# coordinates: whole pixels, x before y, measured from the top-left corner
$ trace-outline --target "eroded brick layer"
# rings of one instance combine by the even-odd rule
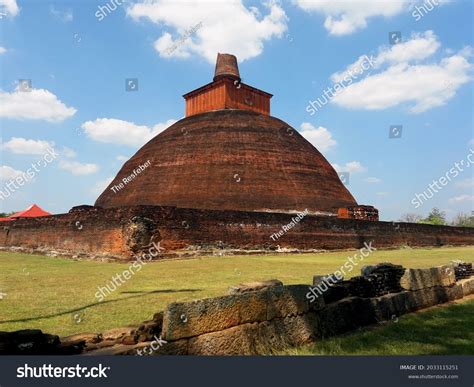
[[[356,201],[340,180],[336,172],[324,156],[296,131],[283,121],[273,117],[242,110],[219,110],[196,115],[182,119],[144,145],[121,169],[116,177],[95,202],[98,207],[115,207],[137,205],[156,205],[206,209],[250,211],[300,211],[337,213],[337,208],[357,205]],[[121,189],[114,192],[113,188],[131,176],[138,167],[145,164],[149,159],[150,165]]]
[[[0,231],[0,247],[20,247],[45,251],[69,252],[73,255],[82,254],[99,257],[108,256],[127,259],[145,250],[152,241],[159,242],[165,250],[163,256],[197,252],[204,254],[214,250],[239,249],[272,251],[278,248],[292,248],[300,250],[361,248],[364,242],[371,242],[378,248],[410,246],[474,245],[474,229],[406,223],[377,222],[308,215],[278,239],[272,240],[271,235],[279,232],[296,216],[288,214],[188,209],[169,207],[147,206],[102,209],[96,208],[59,215],[3,222]]]

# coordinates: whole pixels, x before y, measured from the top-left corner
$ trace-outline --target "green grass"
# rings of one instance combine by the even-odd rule
[[[393,322],[387,323],[377,327],[357,332],[344,336],[340,336],[321,341],[313,345],[297,349],[291,349],[280,353],[286,355],[474,355],[474,298],[463,303],[437,307],[429,310],[403,316]]]
[[[254,256],[209,257],[181,260],[171,260],[149,263],[101,303],[96,300],[95,295],[98,286],[105,286],[116,273],[121,273],[130,264],[118,263],[103,263],[91,261],[75,261],[68,259],[4,252],[0,252],[0,291],[7,294],[0,302],[0,331],[9,331],[28,328],[37,328],[54,334],[65,335],[82,332],[95,332],[136,323],[149,319],[169,303],[175,301],[187,301],[226,294],[228,287],[243,282],[276,278],[281,280],[286,284],[311,283],[313,274],[328,274],[340,267],[355,251],[326,253]],[[385,262],[399,263],[407,267],[428,267],[447,263],[453,259],[472,260],[474,247],[410,249],[377,251],[366,258],[362,264]],[[78,313],[81,319],[79,323],[73,318]],[[350,274],[359,275],[359,267]]]

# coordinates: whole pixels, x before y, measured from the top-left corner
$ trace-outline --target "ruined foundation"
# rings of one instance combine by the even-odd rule
[[[335,217],[307,215],[281,235],[286,226],[296,219],[297,214],[235,211],[203,210],[156,206],[141,206],[104,209],[86,206],[77,208],[66,214],[2,222],[0,229],[0,248],[97,259],[111,258],[128,260],[146,251],[153,242],[160,242],[163,251],[159,258],[213,254],[284,252],[305,252],[359,248],[370,241],[378,248],[395,248],[405,246],[417,247],[428,246],[447,246],[474,245],[474,229],[420,224],[369,221],[349,219],[339,219]],[[273,234],[282,236],[272,238]]]

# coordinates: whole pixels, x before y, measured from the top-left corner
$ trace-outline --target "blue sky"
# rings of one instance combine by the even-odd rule
[[[44,158],[48,145],[53,144],[58,156],[46,163],[23,185],[0,201],[1,211],[22,210],[34,202],[52,213],[66,212],[74,205],[91,204],[127,159],[148,140],[184,115],[183,94],[212,80],[216,52],[228,52],[238,55],[243,82],[272,93],[272,114],[296,128],[323,153],[339,172],[349,172],[349,189],[359,203],[376,205],[383,220],[396,220],[404,213],[426,214],[435,205],[448,213],[449,219],[461,211],[473,211],[473,166],[462,171],[429,200],[417,209],[412,204],[413,195],[427,190],[429,184],[443,176],[473,149],[473,1],[400,0],[386,1],[367,0],[346,2],[297,0],[284,2],[188,1],[86,1],[0,0],[0,61],[1,189],[5,192],[7,183]],[[307,109],[309,102],[322,97],[324,90],[341,80],[346,69],[359,69],[358,60],[366,54],[375,64],[357,76],[313,115]],[[401,138],[389,138],[390,125],[403,125]],[[126,78],[138,79],[138,91],[125,91]],[[401,32],[401,41],[396,44],[389,43],[389,32]],[[31,80],[31,84],[19,84],[20,79]]]

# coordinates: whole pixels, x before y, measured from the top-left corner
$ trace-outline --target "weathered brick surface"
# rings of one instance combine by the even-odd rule
[[[450,265],[441,266],[432,268],[420,269],[407,269],[399,281],[402,288],[413,291],[438,286],[452,286],[455,282],[454,268]]]
[[[183,208],[253,211],[273,210],[277,211],[302,210],[334,212],[335,208],[357,204],[328,161],[296,130],[277,118],[238,109],[225,109],[187,117],[175,123],[147,143],[131,158],[125,163],[115,178],[96,201],[96,205],[103,207],[118,207],[138,204],[175,206]],[[110,189],[133,173],[138,166],[145,164],[149,159],[151,164],[134,181],[115,193]],[[233,86],[232,91],[238,90]]]
[[[162,256],[168,256],[176,254],[189,254],[195,251],[205,254],[213,250],[243,250],[247,249],[273,251],[279,246],[283,248],[295,248],[299,250],[361,248],[364,242],[371,242],[375,248],[406,246],[474,245],[474,229],[431,225],[353,220],[307,215],[299,224],[274,242],[269,236],[281,230],[282,226],[292,221],[293,214],[201,210],[154,206],[137,206],[131,207],[104,209],[95,208],[85,211],[45,217],[3,222],[0,228],[0,247],[22,247],[28,249],[43,251],[53,251],[80,256],[129,258],[141,250],[146,250],[146,246],[137,246],[137,240],[145,244],[150,240],[161,241],[161,246],[166,249]],[[157,228],[147,233],[148,238],[134,238],[130,242],[129,221],[137,216],[151,220]]]

